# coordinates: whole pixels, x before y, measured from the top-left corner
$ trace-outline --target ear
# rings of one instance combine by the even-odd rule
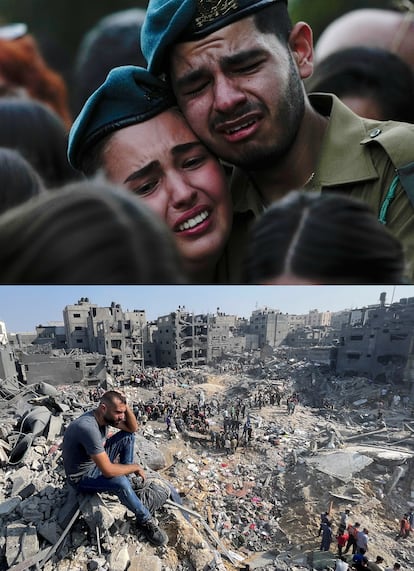
[[[314,52],[313,47],[313,32],[309,25],[304,22],[298,22],[293,28],[289,37],[289,45],[293,56],[298,67],[299,73],[302,79],[306,79],[312,75],[313,71]]]

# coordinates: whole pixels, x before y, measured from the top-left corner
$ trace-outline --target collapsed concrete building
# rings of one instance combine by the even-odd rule
[[[385,294],[381,294],[381,304],[351,312],[349,323],[342,328],[336,354],[335,365],[336,372],[348,375],[363,375],[379,381],[411,382],[414,374],[410,357],[414,352],[414,298],[404,298],[387,306]]]
[[[409,298],[386,304],[385,294],[381,294],[380,303],[359,309],[339,311],[335,313],[312,310],[306,315],[289,315],[268,307],[254,310],[248,320],[218,311],[214,314],[195,314],[180,306],[177,310],[148,323],[144,310],[125,311],[115,301],[108,307],[99,307],[87,298],[82,298],[76,303],[65,307],[63,311],[64,323],[37,327],[35,334],[9,334],[9,345],[14,349],[20,369],[19,378],[22,382],[52,382],[55,377],[60,384],[65,379],[75,382],[87,377],[90,382],[100,382],[107,372],[114,376],[136,374],[146,366],[178,368],[204,366],[233,355],[243,358],[248,354],[269,355],[278,347],[290,348],[292,355],[329,365],[332,371],[342,376],[361,375],[385,382],[408,383],[413,391],[414,298]],[[0,355],[0,366],[7,367],[0,375],[4,379],[16,376],[16,372],[7,369],[13,365],[3,343]]]

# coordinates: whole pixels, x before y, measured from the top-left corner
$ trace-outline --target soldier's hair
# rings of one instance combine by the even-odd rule
[[[319,194],[311,192],[296,191],[272,205],[256,223],[253,229],[247,261],[247,279],[249,283],[266,283],[285,274],[289,274],[317,284],[394,284],[403,283],[404,263],[403,249],[400,243],[384,226],[380,224],[367,204],[349,197],[331,193]],[[359,527],[359,523],[355,523],[355,527]]]
[[[292,28],[292,22],[288,12],[287,5],[283,2],[276,2],[260,10],[254,14],[254,21],[257,28],[261,33],[273,34],[285,45],[287,45]]]
[[[79,159],[79,169],[86,177],[90,178],[101,172],[105,172],[103,156],[106,146],[114,133],[110,133],[96,143],[88,148],[87,152],[82,153]]]

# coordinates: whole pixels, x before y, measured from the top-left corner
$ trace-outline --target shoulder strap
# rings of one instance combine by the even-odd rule
[[[387,122],[385,123],[379,123],[378,126],[370,131],[367,138],[362,142],[367,142],[374,141],[382,147],[389,157],[395,167],[400,183],[407,194],[411,203],[414,208],[414,126],[406,123]]]

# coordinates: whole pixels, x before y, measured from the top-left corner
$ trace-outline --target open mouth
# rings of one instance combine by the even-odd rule
[[[230,128],[224,130],[225,134],[230,135],[237,133],[245,129],[249,128],[257,122],[254,120],[249,120],[242,124],[234,127]]]
[[[203,222],[209,217],[210,213],[206,210],[204,210],[196,216],[187,220],[181,224],[177,227],[177,231],[180,232],[194,228]]]

